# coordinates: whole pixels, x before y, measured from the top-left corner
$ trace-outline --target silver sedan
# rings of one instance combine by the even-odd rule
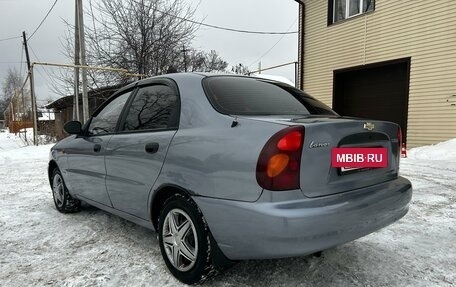
[[[48,172],[56,208],[63,213],[80,211],[82,201],[141,225],[157,231],[163,258],[172,275],[186,284],[198,283],[239,260],[301,256],[321,251],[367,235],[396,221],[407,213],[412,191],[411,183],[398,175],[401,140],[401,128],[394,123],[342,117],[314,98],[288,85],[269,80],[238,76],[185,73],[160,76],[135,82],[119,90],[98,109],[84,126],[74,121],[66,124],[64,129],[71,135],[58,143],[51,150]],[[361,149],[383,150],[382,166],[335,165],[333,151]],[[343,154],[336,159],[353,159]]]

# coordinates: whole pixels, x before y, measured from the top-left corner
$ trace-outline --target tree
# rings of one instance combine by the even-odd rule
[[[238,64],[234,66],[232,66],[231,71],[236,74],[247,75],[251,72],[250,71],[249,68],[241,63]]]
[[[172,72],[191,71],[201,71],[205,72],[222,71],[228,66],[214,50],[208,53],[191,48],[191,44],[198,25],[185,19],[193,19],[195,9],[187,4],[184,0],[99,0],[97,3],[90,1],[86,13],[86,30],[87,63],[93,66],[102,66],[125,69],[131,72],[151,76]],[[128,81],[132,78],[118,73],[94,71],[89,71],[89,85],[96,87],[123,83]],[[74,58],[73,26],[67,23],[69,30],[63,42],[65,55],[70,59]],[[72,72],[68,71],[58,76],[66,88],[63,94],[72,91]],[[56,87],[54,91],[62,90],[62,87]]]
[[[191,19],[196,11],[182,0],[100,0],[91,16],[93,25],[87,28],[88,48],[94,60],[103,65],[125,69],[137,73],[151,75],[156,75],[166,72],[169,67],[175,63],[182,51],[182,46],[189,46],[194,36],[197,26],[183,19]]]
[[[3,118],[3,113],[7,108],[14,96],[14,102],[15,106],[18,106],[21,111],[23,110],[22,97],[16,96],[20,94],[20,90],[22,86],[24,80],[23,78],[16,69],[9,68],[7,73],[1,84],[0,103],[0,113]],[[25,104],[28,105],[30,101],[27,101],[28,97],[26,96],[25,99],[26,99]],[[25,95],[29,92],[26,90],[22,91]]]
[[[205,72],[224,71],[229,64],[221,58],[215,50],[211,50],[210,52],[199,51],[195,49],[191,49],[189,55],[184,57],[184,61],[188,61],[183,63],[184,67],[179,69],[184,72],[185,70],[193,72]]]

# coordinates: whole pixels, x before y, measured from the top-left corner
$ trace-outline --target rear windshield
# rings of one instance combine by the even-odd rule
[[[299,90],[285,84],[256,78],[229,76],[216,76],[214,77],[208,77],[203,80],[203,85],[210,101],[216,110],[223,114],[236,115],[296,115],[300,116],[313,115],[337,115],[329,107]]]

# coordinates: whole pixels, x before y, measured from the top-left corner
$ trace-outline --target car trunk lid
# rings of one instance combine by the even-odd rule
[[[336,116],[312,116],[299,118],[270,116],[272,117],[250,117],[253,119],[291,126],[296,125],[304,125],[305,133],[302,152],[300,173],[300,186],[304,195],[308,197],[317,197],[345,192],[377,184],[397,178],[399,169],[398,164],[399,155],[398,140],[398,125],[390,122],[366,120]],[[331,167],[331,149],[337,147],[382,147],[387,149],[388,163],[386,168],[366,168],[344,172],[339,168]]]

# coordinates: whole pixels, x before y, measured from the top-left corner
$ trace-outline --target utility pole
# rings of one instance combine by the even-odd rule
[[[22,34],[23,38],[23,42],[25,49],[27,63],[28,71],[29,69],[30,81],[30,87],[32,112],[33,122],[33,141],[34,145],[37,145],[37,119],[36,106],[36,102],[34,88],[33,66],[31,65],[30,60],[28,48],[26,34],[24,30]]]
[[[183,49],[182,50],[184,57],[184,69],[186,73],[187,71],[187,61],[186,52],[188,51],[185,47],[185,45],[183,45]]]
[[[79,68],[75,67],[74,72],[74,88],[73,111],[73,120],[79,121],[80,120],[79,113]],[[75,35],[74,33],[75,39],[75,65],[80,65],[80,50],[79,29],[79,22],[78,17],[79,19],[78,6],[78,1],[76,0],[75,3]]]
[[[297,62],[295,62],[295,88],[299,89],[299,85],[298,81],[299,77],[299,63]]]
[[[298,77],[299,81],[297,81],[296,86],[299,89],[303,90],[304,88],[304,68],[305,46],[305,24],[306,10],[306,6],[303,0],[293,0],[299,4],[299,21],[298,52]]]
[[[21,121],[24,122],[25,122],[26,108],[25,104],[25,100],[23,92],[21,92],[22,108],[23,108],[22,112]],[[15,95],[18,100],[19,98],[19,93],[17,89],[15,89]],[[27,142],[27,134],[26,130],[24,134],[25,140],[26,144]]]
[[[79,17],[78,16],[79,36],[80,43],[81,65],[83,66],[87,66],[86,59],[85,35],[84,31],[83,10],[82,0],[77,0],[77,10]],[[88,100],[87,81],[87,69],[82,67],[82,96],[83,114],[83,118],[82,123],[84,123],[88,120],[89,116]]]
[[[260,69],[262,69],[261,64],[261,60],[258,65],[258,72],[260,75],[262,70]]]

